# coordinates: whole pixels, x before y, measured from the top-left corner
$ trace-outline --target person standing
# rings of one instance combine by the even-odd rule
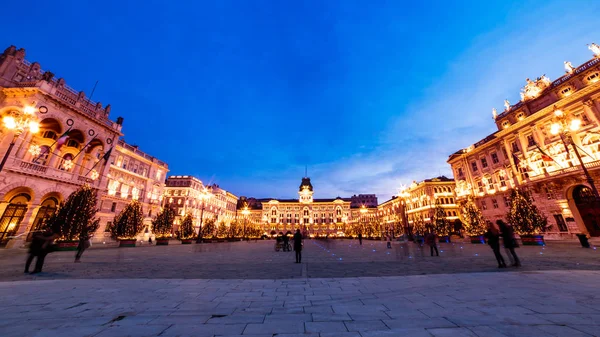
[[[501,220],[497,220],[496,223],[500,229],[502,238],[503,238],[504,246],[509,252],[512,255],[514,263],[511,265],[516,267],[520,267],[521,265],[520,261],[514,249],[518,247],[512,226],[508,224]]]
[[[80,237],[76,255],[75,258],[75,263],[79,263],[82,255],[85,250],[91,246],[90,237],[86,234],[82,234]]]
[[[362,246],[362,233],[359,233],[358,236],[360,246],[361,244]]]
[[[426,235],[425,239],[425,243],[429,245],[430,247],[430,252],[432,257],[433,255],[433,253],[435,249],[436,255],[437,256],[439,256],[439,253],[436,240],[436,235],[433,229],[430,229],[429,233]]]
[[[301,259],[302,255],[301,254],[303,243],[303,238],[301,232],[300,234],[300,229],[297,229],[297,230],[293,237],[294,244],[294,248],[296,259],[296,263],[301,263]]]
[[[487,231],[484,235],[486,239],[488,244],[492,249],[497,260],[498,264],[498,268],[506,268],[506,264],[500,252],[500,232],[496,226],[492,222],[488,221],[487,224]]]
[[[24,273],[29,273],[29,268],[34,258],[37,257],[35,268],[32,274],[38,273],[42,272],[45,256],[49,253],[49,249],[52,242],[57,236],[52,231],[50,227],[46,227],[44,231],[40,233],[36,233],[33,237],[33,239],[29,249],[29,255],[26,262]]]

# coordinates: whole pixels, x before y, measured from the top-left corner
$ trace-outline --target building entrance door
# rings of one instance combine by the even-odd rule
[[[573,197],[574,201],[586,228],[591,236],[600,236],[600,200],[596,199],[591,189],[586,186],[580,185],[573,190]]]

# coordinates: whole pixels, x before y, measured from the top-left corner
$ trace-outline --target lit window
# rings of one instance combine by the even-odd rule
[[[486,168],[488,167],[487,160],[486,158],[482,158],[481,161],[482,168]]]
[[[474,162],[471,163],[473,172],[476,172],[478,169],[477,164],[478,163],[474,161]]]
[[[492,152],[491,155],[492,163],[495,164],[499,163],[499,160],[496,152]]]

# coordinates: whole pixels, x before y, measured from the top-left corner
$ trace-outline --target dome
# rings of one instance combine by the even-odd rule
[[[302,177],[302,182],[299,188],[299,191],[303,191],[305,188],[309,188],[307,189],[312,192],[313,191],[313,187],[311,183],[310,178],[306,177],[304,177],[303,179]]]

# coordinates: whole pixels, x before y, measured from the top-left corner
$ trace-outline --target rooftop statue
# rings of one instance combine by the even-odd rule
[[[531,81],[528,77],[526,80],[527,84],[522,88],[520,93],[522,101],[525,101],[530,99],[537,98],[551,83],[550,79],[547,76],[543,75],[539,77],[534,81]]]
[[[497,117],[497,112],[496,108],[493,108],[492,111],[493,119],[496,119]]]
[[[594,43],[590,44],[592,45],[588,45],[588,49],[589,49],[594,53],[595,57],[599,57],[600,59],[600,46]]]
[[[506,98],[504,101],[505,111],[508,111],[509,110],[511,106],[509,101]]]
[[[566,72],[570,74],[573,73],[574,69],[576,69],[572,66],[571,62],[567,61],[565,61],[564,64]]]

